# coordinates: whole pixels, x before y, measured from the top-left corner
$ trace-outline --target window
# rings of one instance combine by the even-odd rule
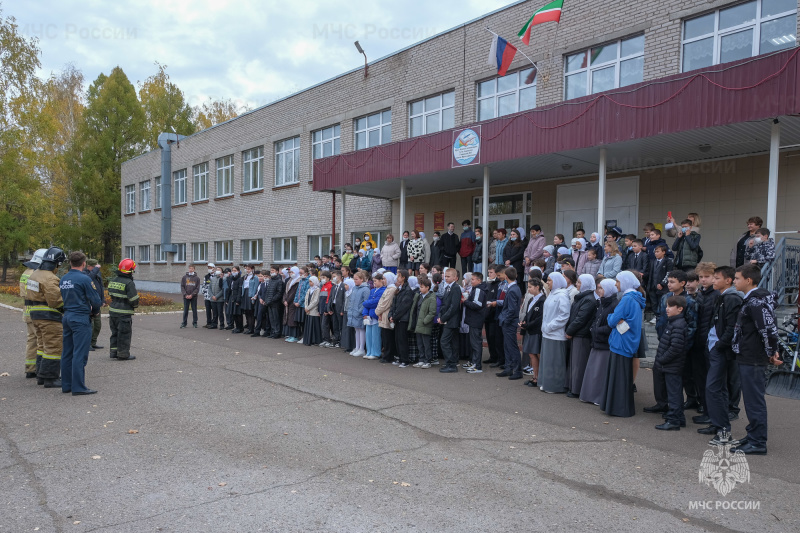
[[[217,176],[217,197],[228,196],[233,194],[233,155],[220,158],[216,160]]]
[[[309,258],[312,258],[317,255],[321,257],[329,254],[331,247],[331,235],[326,235],[322,236],[308,236],[309,246]]]
[[[312,146],[313,158],[316,159],[340,154],[340,126],[339,124],[312,132]]]
[[[163,249],[162,245],[156,244],[154,248],[155,263],[164,263],[167,261],[167,257],[166,253]]]
[[[207,243],[203,242],[204,243],[192,243],[192,257],[193,262],[198,263],[204,263],[208,261],[208,248]]]
[[[159,210],[162,206],[161,189],[161,177],[156,177],[154,181],[155,181],[155,208]]]
[[[508,231],[517,227],[529,228],[531,224],[532,202],[532,192],[495,196],[491,196],[489,200],[489,206],[488,229],[484,227],[484,235],[489,235],[498,228],[504,228]],[[473,228],[482,225],[482,197],[473,197]]]
[[[536,81],[535,77],[529,84],[527,79],[534,76],[534,68],[509,73],[505,76],[491,79],[478,84],[478,121],[486,120],[526,110],[533,109],[536,105]]]
[[[357,119],[355,122],[355,132],[356,150],[377,146],[391,141],[391,110],[385,110],[385,111]]]
[[[455,94],[453,90],[445,93],[420,100],[411,103],[409,107],[410,123],[410,136],[412,137],[440,131],[454,127],[454,104]]]
[[[185,168],[177,171],[173,172],[174,182],[174,201],[173,205],[185,204],[187,200],[186,189],[186,177],[187,173]]]
[[[208,163],[206,162],[193,166],[193,201],[199,201],[208,199]]]
[[[242,155],[243,161],[244,177],[243,192],[246,192],[261,189],[263,188],[263,147],[259,147],[250,150],[244,151]]]
[[[139,263],[150,263],[150,245],[139,245]]]
[[[273,262],[278,263],[295,263],[297,260],[297,241],[296,237],[286,237],[273,239]]]
[[[280,186],[299,182],[300,146],[300,136],[275,143],[275,186]]]
[[[643,78],[644,54],[644,35],[629,38],[599,46],[574,54],[567,56],[565,63],[565,99],[575,98],[641,82]]]
[[[232,263],[232,249],[233,241],[215,241],[216,259],[216,263]]]
[[[682,43],[682,71],[687,71],[746,58],[757,55],[794,47],[796,43],[797,13],[797,2],[793,0],[752,0],[684,21]]]
[[[125,196],[126,214],[134,213],[136,209],[136,203],[135,199],[136,185],[126,185],[125,188]]]
[[[141,204],[140,211],[147,211],[151,209],[150,188],[150,180],[140,182],[140,198]]]
[[[258,263],[262,262],[263,244],[263,239],[253,239],[251,240],[242,240],[242,262],[247,263]]]
[[[173,260],[173,263],[186,263],[186,243],[183,244],[178,244],[174,245],[177,247]]]
[[[131,259],[135,261],[135,246],[126,246],[125,249],[125,257]]]

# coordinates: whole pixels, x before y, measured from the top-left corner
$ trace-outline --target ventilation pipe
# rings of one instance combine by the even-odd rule
[[[186,136],[173,133],[161,133],[158,138],[158,146],[162,149],[161,164],[161,243],[163,252],[177,253],[177,246],[172,244],[171,231],[171,224],[172,220],[171,211],[172,199],[171,186],[172,182],[171,171],[171,144],[178,142]]]

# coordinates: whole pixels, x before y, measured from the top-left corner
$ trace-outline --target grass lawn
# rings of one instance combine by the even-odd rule
[[[181,302],[171,302],[163,305],[143,305],[137,308],[136,314],[145,314],[159,312],[178,311],[183,309]],[[0,293],[0,303],[1,303],[22,309],[23,305],[23,299],[18,296],[2,293]],[[102,313],[104,314],[108,314],[108,307],[104,307]]]

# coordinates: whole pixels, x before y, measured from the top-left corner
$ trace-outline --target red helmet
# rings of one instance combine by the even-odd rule
[[[136,265],[135,261],[129,258],[126,258],[121,261],[118,268],[121,273],[131,273],[135,271]]]

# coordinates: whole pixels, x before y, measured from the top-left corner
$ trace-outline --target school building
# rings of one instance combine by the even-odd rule
[[[560,22],[533,26],[530,45],[524,45],[515,34],[545,0],[517,2],[356,69],[188,137],[162,134],[160,148],[126,162],[122,168],[122,253],[138,261],[137,278],[148,289],[173,290],[189,262],[262,265],[302,263],[369,230],[380,244],[389,231],[399,240],[402,229],[424,229],[428,238],[445,224],[470,219],[489,228],[541,225],[549,241],[554,232],[570,236],[578,227],[590,232],[610,223],[637,235],[645,222],[663,223],[669,210],[679,222],[689,211],[701,214],[705,259],[725,263],[749,216],[760,215],[773,232],[800,229],[800,102],[798,96],[797,2],[793,0],[670,0],[615,4],[566,0]],[[486,62],[494,32],[520,49],[503,78]]]

